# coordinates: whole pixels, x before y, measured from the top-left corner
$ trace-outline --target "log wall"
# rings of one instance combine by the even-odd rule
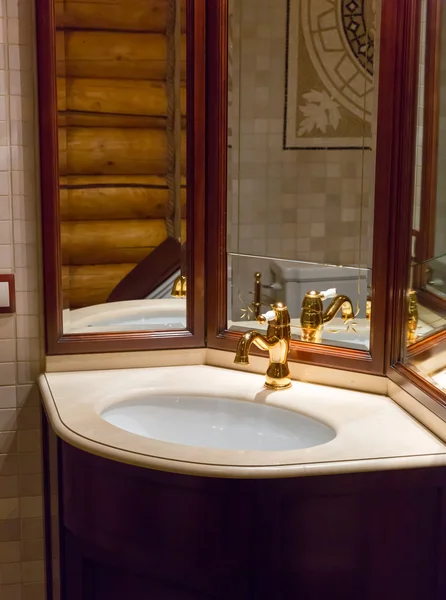
[[[166,31],[169,15],[169,0],[56,0],[57,92],[59,135],[60,206],[64,302],[66,307],[75,308],[104,302],[121,279],[167,237],[165,219],[168,213],[169,195],[166,176],[168,167],[168,145],[166,129],[169,106],[166,83],[168,53]],[[180,154],[182,179],[181,184],[182,235],[185,240],[186,168],[186,99],[185,0],[181,2],[181,87],[179,100],[182,120],[182,130]]]

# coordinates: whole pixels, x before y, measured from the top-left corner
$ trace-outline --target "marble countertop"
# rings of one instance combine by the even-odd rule
[[[290,390],[271,392],[263,388],[264,376],[204,365],[185,366],[47,373],[40,376],[39,384],[48,418],[56,434],[67,442],[88,452],[122,462],[159,470],[207,476],[241,478],[275,478],[428,467],[446,465],[446,445],[420,424],[388,397],[384,396],[295,381]],[[210,449],[169,443],[129,433],[103,420],[100,416],[104,410],[130,397],[144,394],[193,394],[203,396],[215,396],[261,403],[298,412],[321,421],[334,429],[337,435],[332,441],[305,449],[281,451],[247,451]]]

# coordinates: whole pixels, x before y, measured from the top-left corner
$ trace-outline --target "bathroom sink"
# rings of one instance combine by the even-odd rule
[[[184,329],[186,325],[186,304],[184,299],[144,299],[146,300],[127,301],[97,305],[64,312],[64,333],[71,333],[119,331]]]
[[[142,400],[120,403],[104,410],[101,415],[102,419],[115,426],[135,434],[160,441],[191,446],[224,450],[286,451],[306,448],[323,444],[332,440],[336,437],[335,431],[326,425],[314,419],[292,411],[257,403],[220,397],[179,395],[171,396],[154,395],[146,397]]]

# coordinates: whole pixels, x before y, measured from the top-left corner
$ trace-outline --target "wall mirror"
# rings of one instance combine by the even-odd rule
[[[442,1],[432,0],[423,0],[421,13],[419,90],[417,118],[416,165],[415,177],[413,219],[413,256],[411,272],[411,292],[414,297],[410,310],[414,310],[416,297],[418,308],[418,324],[415,331],[409,331],[407,342],[409,346],[422,341],[446,328],[446,176],[443,166],[446,155],[446,14]]]
[[[378,84],[377,72],[379,44],[380,3],[373,0],[325,3],[302,0],[282,0],[259,3],[255,0],[238,0],[228,4],[227,240],[227,329],[232,332],[266,328],[256,323],[255,317],[273,302],[283,301],[290,311],[293,339],[310,344],[369,351],[372,308],[374,197]]]
[[[406,365],[430,385],[446,393],[446,181],[444,165],[446,157],[446,10],[442,0],[423,0],[421,3],[419,69],[417,112],[416,161],[412,229],[412,257],[406,319]]]
[[[195,57],[204,51],[204,2],[200,0],[84,0],[45,0],[38,4],[39,85],[45,260],[45,293],[47,300],[47,322],[57,322],[50,337],[62,338],[67,342],[93,335],[97,341],[109,334],[149,332],[160,338],[166,332],[185,337],[193,328],[193,300],[199,286],[203,286],[201,267],[196,264],[196,251],[203,238],[198,234],[195,241],[190,238],[191,228],[198,229],[203,218],[203,186],[197,175],[204,137],[203,124],[196,117],[199,103],[202,112],[204,104],[204,59]],[[187,280],[190,273],[196,274],[193,282]]]

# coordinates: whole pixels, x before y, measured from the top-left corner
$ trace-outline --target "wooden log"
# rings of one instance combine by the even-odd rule
[[[102,114],[78,112],[58,112],[58,123],[59,127],[88,127],[117,128],[162,129],[166,130],[167,122],[166,117],[155,117],[145,116]],[[185,130],[186,123],[185,119],[182,119],[182,126]]]
[[[99,176],[79,177],[73,176],[60,178],[60,200],[61,220],[66,221],[106,220],[117,219],[163,219],[167,216],[168,192],[165,178],[154,176]],[[181,195],[182,217],[186,217],[186,183],[183,177]]]
[[[56,31],[56,68],[57,76],[64,77],[79,77],[102,78],[158,80],[164,81],[166,77],[166,67],[167,53],[166,38],[163,34],[132,33],[101,31]],[[186,46],[185,35],[181,36],[181,78],[185,81],[186,73]]]
[[[165,32],[168,15],[168,2],[164,0],[56,0],[55,4],[57,28],[77,29],[112,30],[127,30],[157,32]],[[186,22],[186,0],[181,0],[181,17],[182,29],[185,30]]]
[[[119,115],[165,117],[168,109],[165,83],[156,81],[76,78],[62,78],[58,77],[57,85],[58,111],[77,111],[85,113],[105,113]],[[186,89],[184,85],[180,91],[180,103],[182,116],[186,115]]]
[[[149,175],[164,175],[167,171],[167,143],[165,131],[155,129],[151,130],[108,128],[95,128],[59,128],[59,165],[60,175],[101,175],[105,174],[118,175],[140,174]],[[186,145],[185,136],[182,136],[180,154],[183,175],[186,168]]]
[[[64,307],[73,309],[105,303],[109,295],[116,286],[136,265],[134,264],[115,264],[110,265],[76,266],[62,266],[62,283],[64,302]]]
[[[79,222],[61,222],[62,263],[76,265],[126,263],[132,262],[137,263],[150,253],[153,249],[164,241],[167,236],[164,220],[95,221]]]
[[[81,265],[127,263],[133,262],[137,263],[142,260],[167,238],[166,228],[164,220],[158,219],[149,219],[145,220],[64,222],[61,223],[62,264],[67,265]],[[183,234],[185,238],[185,221],[183,220]]]

